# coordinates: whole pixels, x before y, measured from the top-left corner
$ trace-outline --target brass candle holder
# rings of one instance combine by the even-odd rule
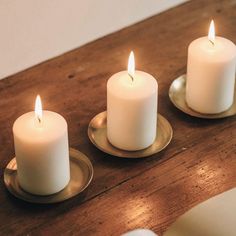
[[[187,104],[185,99],[186,95],[186,76],[185,74],[178,77],[178,78],[173,81],[169,89],[169,97],[174,106],[183,112],[191,116],[200,118],[211,119],[216,119],[228,117],[232,116],[236,114],[236,85],[235,88],[235,92],[234,101],[231,107],[227,110],[223,112],[215,114],[206,114],[200,113],[191,109]]]
[[[64,189],[57,193],[50,195],[44,196],[34,195],[27,192],[22,189],[19,184],[17,178],[17,165],[15,157],[10,161],[5,169],[4,174],[4,182],[6,187],[9,191],[12,194],[16,197],[25,201],[33,203],[48,204],[61,202],[71,198],[80,193],[84,191],[89,185],[93,177],[93,167],[88,157],[82,153],[74,149],[70,148],[70,153],[69,151],[70,159],[70,176],[71,174],[70,180],[68,184]]]
[[[134,151],[128,151],[119,149],[114,146],[108,141],[107,136],[107,115],[106,111],[104,111],[95,116],[90,122],[88,129],[88,135],[90,140],[97,148],[106,153],[117,157],[126,158],[142,158],[150,156],[159,152],[165,148],[169,144],[171,140],[173,135],[173,131],[171,126],[169,122],[160,114],[157,115],[157,133],[156,138],[153,144],[147,148],[142,150]]]

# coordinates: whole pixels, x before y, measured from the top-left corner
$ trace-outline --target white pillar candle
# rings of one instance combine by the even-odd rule
[[[158,84],[154,77],[147,73],[140,71],[135,71],[133,51],[131,53],[129,59],[128,71],[122,71],[113,75],[108,81],[107,86],[107,137],[111,144],[120,149],[131,151],[140,150],[148,147],[154,142],[156,135],[157,111],[157,96]]]
[[[60,115],[54,112],[48,111],[42,111],[39,95],[36,100],[36,107],[35,112],[30,112],[22,115],[16,120],[13,126],[14,141],[17,165],[17,175],[20,186],[27,192],[38,195],[49,195],[60,191],[67,185],[70,179],[69,154],[68,139],[67,124],[64,118]]]
[[[198,112],[212,114],[222,112],[230,108],[233,102],[234,96],[235,73],[236,57],[236,49],[235,44],[227,39],[220,37],[215,37],[214,24],[212,20],[210,27],[208,37],[202,37],[195,40],[189,45],[188,52],[187,74],[186,95],[186,101],[189,107]]]

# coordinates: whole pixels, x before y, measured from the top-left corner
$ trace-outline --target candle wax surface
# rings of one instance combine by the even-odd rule
[[[121,71],[112,76],[109,80],[107,86],[112,91],[114,95],[123,99],[130,99],[132,100],[144,98],[150,96],[150,94],[155,94],[157,90],[157,84],[155,79],[149,74],[145,72],[139,71],[135,71],[134,79],[132,80],[127,71]]]
[[[108,139],[112,145],[121,149],[131,151],[140,150],[148,147],[154,142],[156,135],[157,109],[157,91],[158,87],[157,82],[154,77],[147,73],[140,71],[135,71],[133,81],[126,70],[113,75],[108,81],[107,86],[107,131]]]
[[[57,113],[49,111],[43,111],[43,116],[41,122],[35,117],[35,113],[33,111],[24,114],[17,119],[13,128],[16,137],[19,133],[21,138],[30,143],[34,143],[47,142],[54,139],[56,135],[57,136],[60,136],[64,134],[64,133],[67,129],[67,125],[65,125],[65,122],[63,117]]]
[[[64,118],[60,115],[54,112],[48,111],[43,111],[43,114],[41,122],[35,117],[35,113],[31,112],[24,114],[16,120],[13,126],[14,141],[17,165],[17,176],[20,186],[27,192],[38,195],[49,195],[61,191],[68,183],[70,179],[69,151],[68,140],[67,124]]]
[[[188,51],[187,76],[186,91],[186,101],[189,107],[198,112],[208,114],[216,114],[225,111],[230,108],[233,102],[234,96],[235,73],[236,59],[236,48],[233,42],[227,39],[220,37],[216,37],[215,40],[214,45],[209,41],[207,37],[203,37],[193,41],[189,46]]]
[[[231,60],[235,58],[236,51],[235,44],[231,41],[225,38],[217,36],[215,39],[214,45],[209,41],[207,37],[202,37],[195,40],[190,44],[189,49],[189,56],[193,55],[200,60],[207,61],[211,63],[224,62]]]

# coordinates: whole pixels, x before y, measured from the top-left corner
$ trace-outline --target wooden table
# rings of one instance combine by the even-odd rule
[[[161,235],[176,218],[193,206],[217,194],[236,186],[236,121],[235,117],[217,120],[206,120],[193,118],[178,111],[170,102],[168,98],[168,89],[172,80],[186,71],[187,46],[193,39],[207,34],[209,21],[214,18],[216,25],[216,32],[236,42],[236,0],[209,1],[199,0],[189,2],[89,44],[66,54],[0,81],[0,142],[1,146],[0,153],[1,180],[0,193],[1,208],[0,213],[0,235],[22,234],[39,235],[118,235],[132,229],[144,227],[149,228]],[[17,199],[10,195],[3,185],[3,170],[14,154],[12,131],[12,126],[15,119],[22,114],[33,109],[35,97],[39,92],[45,109],[56,111],[65,117],[69,125],[69,140],[71,146],[80,150],[88,156],[94,165],[95,175],[93,180],[86,193],[60,204],[48,205],[33,205]],[[96,149],[90,142],[87,136],[87,127],[90,120],[98,113],[106,109],[106,81],[113,73],[125,69],[130,50],[134,50],[138,69],[146,71],[152,74],[157,78],[159,85],[159,112],[171,122],[174,130],[174,138],[166,150],[149,158],[136,160],[121,159],[110,156]]]

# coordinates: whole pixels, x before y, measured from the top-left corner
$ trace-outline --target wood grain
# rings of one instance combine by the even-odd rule
[[[208,24],[213,17],[215,21],[217,33],[236,42],[236,1],[231,0],[211,1],[198,0],[189,2],[84,46],[80,48],[6,79],[0,81],[0,108],[1,112],[0,121],[0,166],[1,170],[0,197],[1,206],[0,217],[0,234],[5,235],[28,234],[37,235],[118,235],[130,229],[141,227],[149,228],[160,234],[181,214],[194,205],[230,188],[236,186],[235,170],[236,166],[235,158],[236,154],[236,117],[218,120],[204,120],[190,117],[175,109],[168,99],[168,89],[171,81],[186,71],[187,46],[193,39],[207,34]],[[15,119],[23,113],[33,109],[35,96],[39,93],[42,97],[44,109],[53,110],[63,115],[68,120],[70,145],[88,155],[94,165],[95,173],[94,179],[86,193],[60,204],[42,206],[26,203],[12,197],[5,188],[3,182],[3,171],[8,162],[14,155],[12,132],[12,126]],[[171,122],[174,130],[174,136],[173,140],[166,150],[149,158],[140,160],[128,160],[116,158],[103,153],[96,149],[89,141],[87,134],[87,126],[93,116],[106,109],[106,81],[114,73],[126,68],[127,60],[130,50],[134,50],[138,69],[146,71],[152,74],[157,78],[159,85],[159,112]]]

